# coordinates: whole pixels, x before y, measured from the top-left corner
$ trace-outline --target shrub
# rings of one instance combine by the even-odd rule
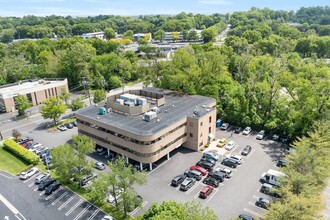
[[[26,149],[11,139],[4,141],[4,149],[5,149],[11,152],[25,161],[30,164],[36,165],[40,162],[39,157],[32,152]]]
[[[207,145],[206,143],[204,147],[207,148],[209,147],[209,143],[207,143]]]

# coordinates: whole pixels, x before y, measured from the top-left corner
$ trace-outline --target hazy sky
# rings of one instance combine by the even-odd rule
[[[167,14],[176,14],[182,12],[182,11],[187,12],[208,14],[217,13],[224,13],[236,11],[247,10],[254,6],[260,8],[268,7],[272,9],[291,10],[296,10],[301,7],[320,6],[330,6],[330,0],[245,0],[0,0],[0,16],[13,16],[36,15],[42,16],[55,14],[56,15],[62,15],[81,16],[105,14],[126,15],[134,15]]]

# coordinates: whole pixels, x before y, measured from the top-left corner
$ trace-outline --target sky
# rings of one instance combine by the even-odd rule
[[[170,15],[177,14],[181,12],[192,13],[210,14],[217,13],[225,14],[226,13],[231,13],[235,11],[244,11],[248,10],[252,7],[265,8],[265,7],[276,10],[296,10],[301,7],[324,6],[330,6],[330,0],[0,0],[0,17],[15,16],[34,15],[38,16],[55,15],[60,15],[65,16],[70,15],[75,17],[78,16],[90,16],[103,14],[106,15],[127,15],[129,16],[144,15],[165,14]]]

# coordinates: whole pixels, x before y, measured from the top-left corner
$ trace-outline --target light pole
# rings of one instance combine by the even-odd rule
[[[90,94],[89,87],[89,83],[86,78],[87,77],[83,77],[83,79],[82,83],[84,87],[85,93],[85,97],[86,95],[86,90],[87,92],[88,97],[89,99],[90,105],[92,105]]]

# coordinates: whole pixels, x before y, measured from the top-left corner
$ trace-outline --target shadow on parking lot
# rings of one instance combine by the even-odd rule
[[[260,144],[264,150],[264,152],[268,154],[271,157],[272,161],[276,161],[284,154],[286,150],[286,146],[278,142],[269,140],[268,143],[260,143]]]

